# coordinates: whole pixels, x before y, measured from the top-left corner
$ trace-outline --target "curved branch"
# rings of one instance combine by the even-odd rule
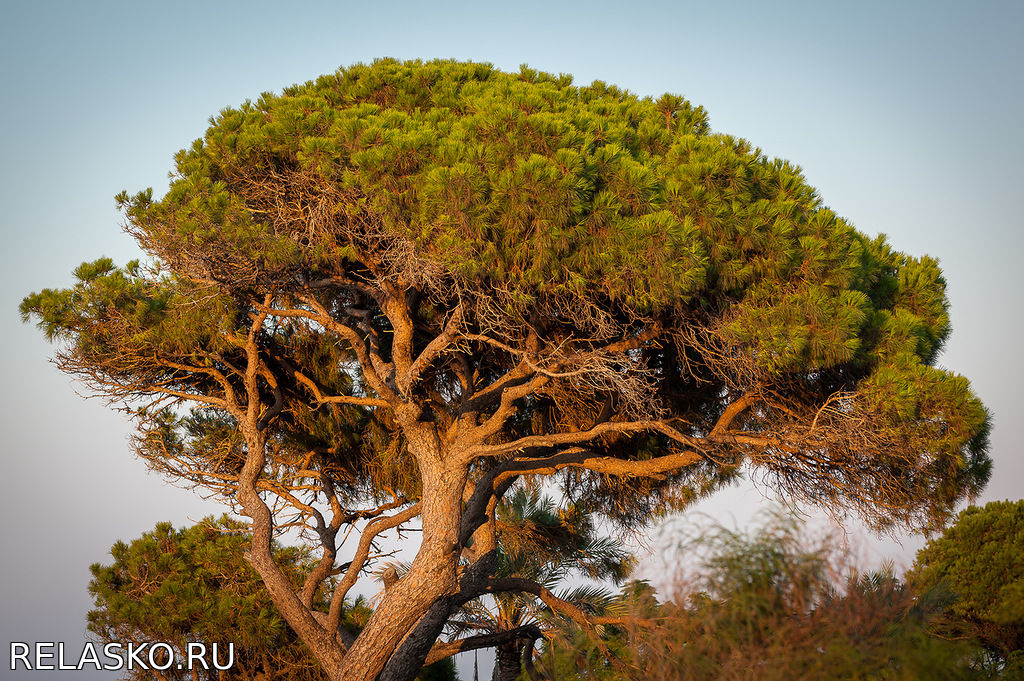
[[[744,411],[756,401],[756,397],[750,394],[746,394],[735,400],[727,406],[713,427],[710,433],[712,437],[723,434],[739,414]]]
[[[464,304],[460,302],[445,325],[443,331],[430,342],[411,364],[403,379],[404,391],[409,394],[412,388],[419,379],[423,371],[449,347],[454,341],[458,327],[462,322],[464,314]]]
[[[388,402],[391,407],[399,404],[399,397],[385,383],[376,370],[368,345],[368,341],[360,336],[355,329],[334,319],[316,299],[309,296],[301,296],[302,302],[312,307],[314,311],[298,309],[286,310],[270,308],[269,305],[262,309],[271,316],[305,319],[316,322],[345,338],[360,364],[364,376],[372,388]]]
[[[501,392],[499,407],[483,424],[470,430],[468,436],[469,441],[473,443],[482,443],[488,438],[498,433],[507,421],[516,411],[515,401],[535,392],[551,380],[548,376],[541,374],[536,374],[524,383],[505,388]],[[481,454],[475,452],[474,448],[469,448],[467,455],[467,461]]]
[[[547,457],[528,459],[515,459],[500,463],[487,472],[476,482],[473,493],[466,503],[460,527],[460,543],[465,544],[473,534],[488,518],[486,511],[493,498],[501,498],[520,475],[549,475],[566,468],[580,468],[607,475],[624,478],[643,477],[659,478],[664,475],[702,461],[705,457],[696,450],[688,450],[646,460],[633,461],[600,455],[584,449],[574,448]]]
[[[295,379],[310,389],[318,403],[322,404],[333,403],[358,405],[362,406],[385,407],[393,406],[385,399],[343,395],[325,396],[315,381],[296,369],[292,372]]]
[[[531,580],[513,577],[489,580],[485,585],[485,593],[492,593],[513,591],[534,594],[554,612],[566,617],[583,630],[591,630],[597,625],[618,624],[618,625],[643,623],[642,619],[631,616],[589,616],[572,603],[557,597],[543,585]],[[631,670],[611,652],[600,638],[596,636],[595,641],[598,648],[613,666],[629,678],[634,676]]]
[[[653,431],[664,434],[674,441],[699,449],[703,443],[701,439],[685,435],[674,428],[666,421],[645,420],[647,421],[604,422],[584,431],[527,436],[505,443],[490,445],[478,445],[467,448],[467,459],[482,456],[492,457],[533,448],[547,448],[585,443],[607,434],[620,434]]]
[[[368,524],[362,534],[355,554],[345,574],[336,587],[332,596],[329,615],[329,630],[334,631],[339,625],[345,596],[355,583],[369,555],[373,539],[383,531],[397,526],[420,514],[421,503],[417,503],[394,515],[375,519]]]
[[[424,663],[428,665],[455,654],[490,647],[494,647],[521,639],[535,640],[542,637],[542,633],[538,625],[534,623],[517,627],[509,630],[473,636],[448,642],[438,642],[429,652]]]
[[[542,475],[554,473],[565,468],[580,468],[607,475],[624,478],[642,477],[659,478],[666,474],[705,460],[698,452],[689,450],[650,459],[634,461],[599,455],[589,451],[575,449],[539,459],[511,461],[495,479],[495,483],[500,485],[509,478],[525,474],[532,475]]]
[[[300,591],[300,596],[304,606],[311,610],[316,590],[331,574],[337,554],[337,535],[342,523],[342,510],[340,502],[336,495],[333,483],[328,476],[322,473],[318,477],[321,488],[329,502],[333,514],[329,524],[325,522],[323,515],[318,512],[316,516],[317,524],[316,530],[323,550],[321,558],[307,576]]]
[[[233,407],[238,408],[237,400],[235,396],[235,392],[228,379],[223,373],[212,367],[206,367],[191,365],[180,363],[167,359],[156,359],[157,362],[171,368],[187,372],[203,373],[212,377],[221,387],[224,392],[224,403]]]

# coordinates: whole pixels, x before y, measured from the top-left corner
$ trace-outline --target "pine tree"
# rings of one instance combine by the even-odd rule
[[[241,557],[247,541],[246,526],[225,516],[218,520],[207,518],[190,528],[174,529],[170,523],[163,523],[129,543],[118,542],[111,548],[112,565],[92,564],[89,590],[96,607],[88,613],[88,629],[101,643],[168,643],[173,649],[176,662],[161,672],[164,679],[220,679],[218,668],[230,664],[233,676],[249,680],[319,681],[326,678],[320,666],[275,609],[256,572]],[[303,573],[305,553],[293,548],[274,547],[277,564],[295,581]],[[177,667],[189,658],[190,644],[203,644],[204,662]],[[126,672],[125,678],[153,679],[152,671],[138,668]],[[358,609],[345,620],[351,629],[357,620]],[[320,593],[315,606],[322,608],[326,605]]]
[[[942,613],[931,621],[934,629],[945,637],[977,641],[988,653],[984,666],[1003,672],[1006,679],[1024,674],[1024,500],[991,502],[982,507],[970,507],[962,511],[951,525],[919,551],[907,580],[920,591],[938,590],[946,596]]]
[[[247,554],[278,608],[332,678],[406,680],[430,657],[495,643],[491,639],[436,641],[448,620],[466,602],[513,586],[498,580],[493,510],[518,478],[544,476],[561,486],[570,503],[625,527],[640,527],[656,513],[683,507],[749,470],[779,492],[841,512],[852,509],[877,526],[934,526],[961,499],[978,491],[988,475],[986,412],[965,379],[932,366],[949,329],[944,280],[935,260],[896,253],[882,238],[868,238],[825,207],[795,165],[769,158],[743,140],[711,132],[705,111],[676,96],[645,99],[601,82],[585,86],[529,69],[506,74],[485,63],[383,61],[355,66],[218,113],[204,136],[178,154],[171,188],[159,201],[148,191],[118,196],[131,233],[152,260],[119,268],[106,258],[81,265],[74,287],[32,294],[21,311],[62,344],[59,367],[139,415],[137,449],[157,470],[223,495],[253,521],[253,543]],[[422,540],[409,572],[389,587],[360,635],[349,645],[337,634],[346,595],[377,554],[375,540],[383,531],[408,529],[422,529]],[[274,559],[270,541],[281,524],[303,524],[320,557],[297,591]],[[314,617],[311,598],[337,572],[327,619]],[[350,563],[338,565],[339,546],[346,536],[359,537]]]
[[[113,565],[92,564],[89,591],[96,607],[88,613],[88,630],[102,643],[167,643],[172,647],[174,660],[158,676],[166,681],[221,680],[223,667],[229,676],[250,681],[324,681],[327,675],[277,611],[255,570],[242,558],[249,541],[248,526],[224,515],[219,520],[209,517],[192,527],[177,529],[165,522],[128,543],[118,541],[112,548]],[[308,551],[276,544],[273,549],[276,562],[296,586],[310,566]],[[342,619],[343,638],[352,641],[372,612],[361,596],[345,607]],[[450,657],[424,669],[416,681],[454,681],[457,677]],[[138,667],[125,671],[125,679],[152,679],[154,671]],[[323,592],[316,594],[313,605],[317,612],[325,616],[328,604]],[[202,662],[189,661],[191,644],[203,644],[191,652],[205,651]],[[162,666],[170,661],[157,659]]]

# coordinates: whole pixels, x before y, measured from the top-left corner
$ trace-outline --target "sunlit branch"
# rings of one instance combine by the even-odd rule
[[[386,530],[406,522],[420,513],[420,504],[417,503],[391,516],[378,518],[370,522],[362,532],[358,546],[348,569],[336,587],[331,600],[329,616],[329,628],[334,629],[340,623],[341,611],[345,597],[357,580],[369,555],[373,540],[377,535]]]
[[[503,631],[473,636],[446,642],[440,642],[435,645],[428,654],[424,663],[428,665],[461,652],[465,652],[485,648],[495,647],[505,643],[513,642],[524,638],[535,640],[543,635],[539,626],[535,622]]]

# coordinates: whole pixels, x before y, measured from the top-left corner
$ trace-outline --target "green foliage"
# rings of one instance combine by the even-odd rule
[[[935,259],[894,252],[882,237],[866,237],[826,207],[795,165],[768,157],[747,141],[711,131],[706,111],[675,95],[644,99],[600,81],[576,87],[570,78],[533,71],[502,72],[487,64],[381,60],[353,66],[218,113],[202,138],[177,154],[170,189],[159,199],[149,190],[116,197],[131,233],[151,260],[119,269],[106,258],[79,267],[73,287],[26,296],[20,313],[62,344],[57,366],[140,416],[136,448],[155,468],[182,482],[215,491],[265,526],[271,507],[285,509],[323,545],[324,578],[350,528],[387,512],[419,512],[425,530],[416,613],[384,595],[366,641],[400,641],[409,631],[386,631],[441,607],[468,541],[517,477],[553,476],[580,517],[596,512],[628,529],[693,502],[750,469],[782,495],[861,515],[876,527],[935,527],[989,478],[988,415],[966,380],[933,365],[950,330],[945,282]],[[522,557],[524,570],[554,565],[542,551],[516,550],[511,532],[504,538],[506,566]],[[378,670],[393,652],[366,645],[353,657]],[[340,646],[320,661],[349,669]],[[577,561],[573,569],[613,567]],[[412,602],[413,588],[392,590]]]
[[[358,310],[350,288],[395,276],[415,293],[418,347],[437,334],[458,301],[475,301],[468,326],[504,332],[515,345],[528,327],[551,336],[546,340],[599,338],[610,330],[664,329],[639,354],[614,360],[620,373],[648,371],[647,395],[630,397],[635,405],[655,405],[687,425],[690,436],[706,434],[723,408],[723,396],[754,391],[766,406],[745,416],[747,431],[787,433],[830,463],[806,468],[763,457],[758,461],[784,491],[835,506],[852,505],[879,524],[935,522],[965,494],[975,494],[988,476],[987,414],[964,379],[931,366],[950,330],[944,280],[935,261],[894,252],[882,238],[866,238],[825,206],[794,165],[767,157],[744,140],[711,132],[705,111],[674,95],[645,99],[601,82],[575,87],[569,78],[531,71],[504,73],[487,64],[382,60],[361,64],[218,113],[204,136],[178,154],[170,191],[157,201],[150,190],[116,197],[129,220],[129,230],[158,262],[160,277],[134,264],[120,271],[106,258],[81,266],[74,288],[33,294],[22,303],[22,317],[37,319],[49,337],[70,340],[67,369],[121,395],[144,394],[155,385],[186,395],[220,392],[209,370],[238,365],[244,327],[264,293],[283,306],[296,305],[293,294],[323,290],[341,316],[356,313],[383,336],[391,331],[382,309]],[[351,474],[376,476],[372,489],[398,484],[415,496],[415,468],[402,452],[406,444],[389,419],[349,409],[315,413],[298,402],[276,425],[305,446],[331,447],[347,431],[351,455],[340,464]],[[625,521],[641,522],[649,513],[685,504],[733,476],[736,452],[720,451],[721,466],[696,466],[659,484],[609,485],[582,479],[578,497]],[[327,389],[346,394],[367,390],[359,370],[327,329],[276,322],[268,351],[302,367]],[[578,427],[599,416],[605,389],[589,390],[574,401],[555,388],[505,429]],[[663,437],[644,435],[604,446],[611,456],[646,458],[676,446]],[[515,364],[492,348],[472,348],[475,374],[484,386]],[[435,412],[454,408],[435,397],[417,396]],[[612,394],[614,410],[640,409]],[[309,289],[333,280],[340,289]],[[880,502],[889,508],[883,515],[869,511]]]
[[[496,506],[496,529],[499,540],[499,575],[504,576],[523,576],[547,584],[557,584],[573,574],[594,579],[609,579],[616,583],[621,582],[628,575],[634,564],[634,559],[621,543],[608,536],[602,536],[595,525],[594,519],[572,505],[559,508],[551,497],[543,494],[537,489],[519,488]]]
[[[226,663],[226,644],[235,643],[235,663],[231,673],[245,679],[282,679],[286,681],[318,681],[327,678],[313,657],[278,612],[258,575],[242,557],[249,540],[247,526],[225,516],[219,519],[207,518],[192,527],[175,530],[170,523],[159,523],[155,529],[128,543],[118,542],[112,547],[113,565],[94,564],[90,567],[93,577],[88,587],[97,607],[88,613],[88,629],[102,641],[168,642],[184,660],[189,642],[205,642],[208,652],[215,641],[219,646],[218,661]],[[275,557],[297,589],[303,569],[308,569],[307,552],[290,547],[276,547]],[[345,609],[343,627],[355,635],[372,613],[360,597]],[[424,668],[418,681],[457,681],[453,661],[449,658]],[[170,678],[195,681],[190,671],[172,668],[163,673]],[[322,591],[317,593],[313,607],[325,613],[328,606]],[[217,679],[216,671],[197,670],[201,678]],[[150,678],[145,670],[134,670],[138,678]]]
[[[1016,657],[1018,666],[1024,659],[1024,547],[1024,500],[991,502],[982,507],[970,507],[961,512],[941,536],[931,540],[917,555],[907,580],[918,589],[942,589],[949,597],[941,615],[933,623],[942,634],[977,639],[1002,663]]]
[[[425,667],[416,677],[416,681],[458,681],[459,678],[455,666],[454,659],[450,657],[441,660]]]
[[[536,489],[520,488],[497,505],[495,517],[498,542],[498,564],[495,574],[496,578],[525,578],[557,593],[557,597],[587,613],[605,613],[617,603],[608,589],[590,585],[558,590],[560,584],[570,578],[583,576],[596,580],[622,581],[634,565],[633,556],[618,542],[599,533],[591,518],[574,507],[558,508],[552,499]],[[565,635],[567,623],[534,595],[517,592],[503,592],[468,603],[453,619],[448,627],[458,636],[500,633],[535,624],[538,635],[542,630],[547,638]],[[512,681],[518,677],[524,656],[533,656],[533,641],[525,636],[497,647],[496,681]]]
[[[567,680],[588,679],[604,681],[617,681],[627,677],[609,661],[607,652],[636,669],[639,659],[647,655],[647,632],[622,625],[602,625],[591,631],[585,631],[577,627],[566,627],[544,642],[543,648],[537,655],[536,666],[542,678]],[[611,598],[607,608],[612,611],[630,615],[641,620],[655,621],[663,615],[662,605],[657,601],[655,590],[646,581],[630,580]]]
[[[246,526],[225,516],[218,520],[208,518],[190,528],[175,530],[170,523],[159,523],[156,528],[129,543],[117,542],[112,548],[113,565],[92,564],[89,590],[97,607],[88,613],[88,629],[102,641],[168,642],[183,659],[189,642],[205,642],[208,652],[214,642],[224,652],[228,643],[235,643],[235,672],[250,680],[262,673],[268,677],[295,680],[316,680],[325,678],[318,665],[278,613],[257,574],[241,556],[248,541]],[[278,547],[275,557],[292,579],[297,581],[307,559],[305,553],[292,548]],[[183,680],[193,678],[188,671],[171,668],[164,673]],[[209,660],[210,671],[198,670],[200,674],[217,674]],[[140,678],[149,673],[135,669]],[[351,616],[358,617],[358,605]],[[221,651],[220,663],[227,661]],[[321,596],[317,604],[325,606]]]

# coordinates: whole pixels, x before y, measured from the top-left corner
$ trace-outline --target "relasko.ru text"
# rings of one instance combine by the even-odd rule
[[[151,670],[162,671],[173,667],[180,670],[205,669],[228,670],[234,665],[234,643],[228,643],[225,647],[214,643],[209,646],[200,642],[189,642],[185,651],[176,651],[170,644],[162,642],[125,643],[111,642],[100,646],[87,641],[80,651],[73,650],[62,642],[10,642],[10,670],[83,670],[87,669],[106,670]]]

